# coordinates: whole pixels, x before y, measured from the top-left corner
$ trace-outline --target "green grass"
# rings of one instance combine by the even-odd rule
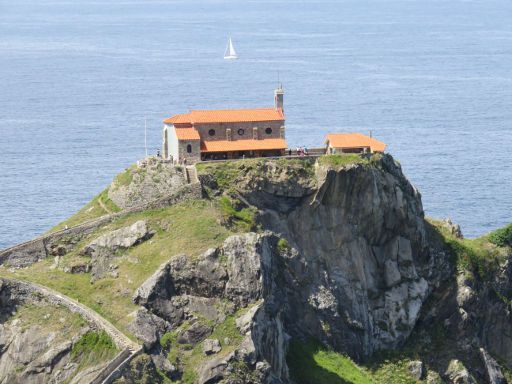
[[[105,331],[90,331],[81,336],[81,337],[74,345],[71,351],[71,359],[74,361],[79,363],[79,367],[94,366],[108,361],[114,358],[119,351],[112,340]]]
[[[242,173],[240,166],[244,164],[250,164],[254,162],[253,158],[251,160],[244,160],[224,162],[214,163],[200,163],[196,164],[196,168],[199,176],[200,175],[208,174],[212,175],[215,181],[220,189],[224,190],[232,188],[235,181]]]
[[[236,206],[240,204],[238,200],[230,198],[226,196],[222,196],[219,200],[219,204],[220,208],[226,219],[233,221],[237,225],[241,231],[246,232],[256,229],[256,220],[257,210],[253,207],[237,209]]]
[[[347,384],[351,383],[356,384],[373,384],[374,382],[368,374],[363,371],[348,357],[325,348],[313,340],[303,343],[293,339],[290,344],[287,361],[292,379],[298,384]]]
[[[97,218],[110,213],[119,212],[120,208],[115,205],[108,197],[108,188],[107,188],[95,197],[86,205],[75,214],[69,218],[50,229],[47,233],[51,233],[63,229],[66,227],[71,227],[80,224],[89,220]],[[107,209],[106,211],[100,204],[100,200]]]
[[[135,290],[163,263],[167,261],[173,256],[184,253],[193,258],[210,248],[218,246],[229,236],[237,232],[221,225],[222,214],[216,204],[202,200],[192,200],[170,207],[127,215],[101,228],[81,241],[74,250],[61,259],[64,265],[75,260],[81,248],[97,236],[113,230],[133,224],[137,220],[145,219],[155,234],[151,239],[122,252],[117,259],[119,278],[107,277],[90,284],[90,273],[74,274],[67,273],[58,268],[51,268],[54,262],[53,258],[48,258],[24,269],[14,270],[1,269],[3,275],[34,282],[47,286],[65,294],[88,306],[106,318],[128,335],[127,326],[132,319],[130,313],[136,310],[137,306],[132,303],[132,297]]]
[[[355,154],[343,153],[344,154],[325,155],[318,158],[318,164],[324,166],[328,166],[336,168],[340,168],[344,167],[348,165],[357,164],[369,164],[370,162],[368,158],[364,157],[359,154]]]
[[[489,241],[494,244],[500,247],[512,247],[512,224],[511,224],[491,232],[488,236]]]
[[[237,180],[241,178],[263,177],[268,176],[268,170],[271,169],[285,172],[290,177],[309,177],[313,178],[315,173],[314,164],[314,159],[306,158],[303,159],[275,158],[268,159],[264,158],[255,158],[251,159],[237,160],[214,163],[199,163],[195,165],[199,175],[210,175],[213,179],[221,191],[231,191],[236,190]]]
[[[452,260],[459,272],[467,272],[469,277],[473,276],[484,280],[489,279],[497,269],[501,261],[507,255],[507,250],[493,244],[489,240],[489,235],[474,239],[460,239],[451,234],[443,224],[443,222],[428,218],[427,222],[437,234],[453,257]]]
[[[136,165],[132,165],[127,169],[119,174],[114,178],[113,184],[114,188],[117,188],[121,186],[128,186],[133,180],[134,173],[137,172],[137,167]]]
[[[62,340],[67,340],[77,334],[81,328],[88,324],[80,315],[70,311],[64,307],[51,304],[44,301],[34,303],[26,304],[19,308],[11,320],[18,319],[20,329],[25,330],[33,326],[37,326],[44,332],[57,332],[58,337]]]
[[[18,308],[17,312],[7,322],[17,320],[17,325],[23,333],[30,328],[32,332],[36,332],[40,335],[48,335],[52,334],[52,345],[58,345],[66,342],[79,335],[81,331],[88,323],[78,314],[73,312],[62,306],[51,304],[43,299],[42,301],[26,304]],[[77,373],[85,368],[97,365],[110,360],[119,352],[108,335],[104,332],[86,332],[73,346],[71,352],[71,360],[78,364]],[[24,365],[17,369],[19,373],[26,368]]]

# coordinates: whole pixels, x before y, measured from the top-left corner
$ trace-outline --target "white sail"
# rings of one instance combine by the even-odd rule
[[[226,50],[224,55],[224,59],[237,59],[238,57],[234,48],[231,37],[230,39],[229,37],[228,47],[227,45]]]

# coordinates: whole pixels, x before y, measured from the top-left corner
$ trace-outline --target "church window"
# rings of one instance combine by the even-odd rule
[[[244,129],[239,129],[238,131],[238,135],[243,136],[245,132],[244,133]]]
[[[272,134],[272,128],[269,127],[265,129],[265,133],[269,135]]]
[[[192,148],[191,144],[188,144],[187,147],[187,153],[191,153],[192,152]]]
[[[210,129],[208,132],[208,133],[210,136],[214,136],[215,134],[215,130],[214,129]]]

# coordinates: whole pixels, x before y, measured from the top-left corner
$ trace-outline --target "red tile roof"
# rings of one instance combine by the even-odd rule
[[[200,140],[200,137],[198,131],[194,128],[176,128],[175,130],[178,140]]]
[[[382,142],[365,135],[357,133],[339,133],[335,134],[328,134],[326,137],[326,143],[329,142],[331,147],[338,148],[356,148],[369,147],[371,151],[382,152],[386,149],[386,144]]]
[[[285,140],[280,138],[273,138],[275,139],[253,140],[241,140],[227,141],[223,140],[209,141],[203,141],[201,144],[201,152],[205,153],[212,152],[246,151],[255,150],[269,150],[286,149],[287,145]]]
[[[283,109],[268,108],[264,108],[260,109],[249,109],[227,110],[194,110],[188,113],[171,116],[170,118],[164,120],[164,124],[182,124],[187,123],[191,124],[212,123],[224,123],[247,122],[281,121],[285,120]]]

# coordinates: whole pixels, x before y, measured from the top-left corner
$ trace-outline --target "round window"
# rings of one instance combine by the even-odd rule
[[[238,131],[238,135],[243,136],[245,132],[244,129],[239,129]]]
[[[208,132],[210,136],[214,136],[215,134],[215,130],[214,129],[210,129]]]
[[[265,129],[265,133],[267,134],[271,134],[272,132],[272,128],[269,127]]]

